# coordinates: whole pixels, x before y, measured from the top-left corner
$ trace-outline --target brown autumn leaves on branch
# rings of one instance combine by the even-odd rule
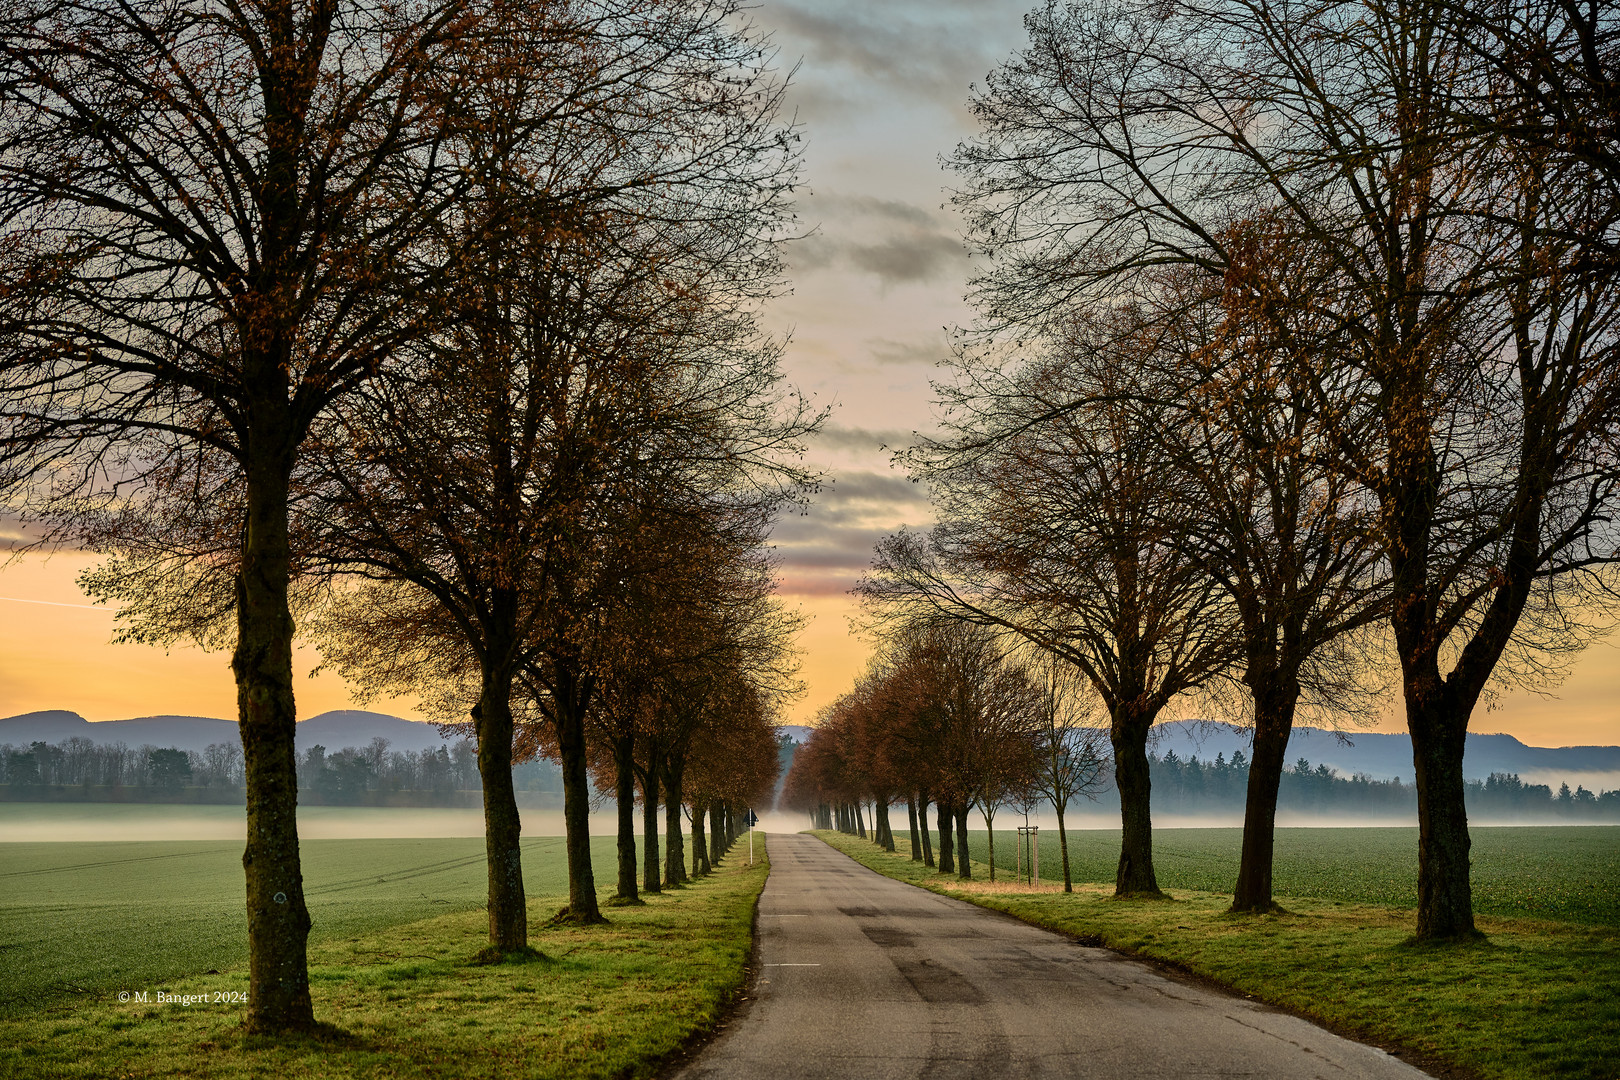
[[[759,739],[792,681],[760,543],[777,506],[815,481],[794,463],[818,416],[779,389],[779,347],[754,326],[754,309],[780,286],[776,244],[790,228],[799,136],[777,114],[782,87],[769,46],[729,0],[310,2],[136,4],[35,0],[0,13],[0,262],[0,417],[8,507],[43,525],[48,543],[86,545],[113,556],[86,584],[120,606],[128,635],[149,642],[185,637],[234,648],[248,790],[247,886],[252,1030],[277,1033],[313,1024],[304,949],[309,927],[296,839],[292,641],[300,623],[322,634],[333,662],[368,689],[422,692],[459,721],[472,712],[485,791],[492,947],[497,954],[527,948],[510,767],[518,716],[551,734],[565,764],[573,918],[598,919],[584,836],[587,725],[625,608],[680,595],[689,624],[748,644],[698,649],[683,662],[710,660]],[[703,798],[755,798],[768,784],[757,752],[739,755],[740,780],[706,775]],[[709,593],[694,592],[683,575],[700,549]]]

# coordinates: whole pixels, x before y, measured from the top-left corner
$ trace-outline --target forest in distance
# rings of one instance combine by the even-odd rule
[[[200,751],[148,746],[98,745],[82,738],[22,746],[0,745],[0,801],[204,803],[236,804],[245,801],[240,746],[216,743]],[[308,748],[299,761],[300,802],[305,805],[427,807],[480,806],[475,747],[468,739],[430,751],[391,750],[386,739],[374,738],[364,747],[347,746],[332,752],[319,745]],[[1278,805],[1285,813],[1416,818],[1416,788],[1398,777],[1383,780],[1361,773],[1350,775],[1300,756],[1283,774]],[[1591,791],[1583,785],[1528,783],[1512,772],[1494,772],[1484,779],[1466,781],[1469,813],[1496,821],[1620,821],[1620,789]],[[1198,755],[1178,756],[1173,748],[1149,755],[1156,806],[1168,814],[1242,812],[1250,762],[1242,751],[1201,761]],[[540,756],[513,766],[514,787],[520,792],[561,796],[561,776],[554,762]],[[1090,808],[1118,812],[1118,795],[1104,772]],[[784,737],[782,756],[787,767],[797,746]],[[1031,805],[1031,812],[1046,812],[1048,804]]]
[[[243,758],[240,743],[219,742],[200,751],[148,745],[132,748],[122,743],[98,744],[82,737],[52,743],[36,741],[24,746],[0,744],[0,801],[202,803],[245,803]],[[328,751],[324,745],[311,746],[298,757],[299,804],[417,807],[478,806],[481,802],[475,743],[467,739],[420,751],[391,749],[387,739],[373,738],[367,745]],[[538,757],[512,766],[513,786],[519,792],[560,796],[563,787],[557,765],[549,759]]]

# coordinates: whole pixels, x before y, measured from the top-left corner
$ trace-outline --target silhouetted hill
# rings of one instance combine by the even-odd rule
[[[213,743],[238,741],[237,723],[233,720],[179,716],[155,716],[91,723],[76,713],[63,710],[47,710],[0,719],[0,744],[24,746],[36,741],[55,743],[78,737],[103,745],[121,742],[131,747],[149,745],[199,751]],[[297,745],[300,752],[319,743],[332,752],[348,746],[363,747],[379,736],[389,741],[391,749],[406,751],[436,750],[441,744],[457,741],[440,735],[435,725],[362,710],[333,710],[310,718],[296,725]]]

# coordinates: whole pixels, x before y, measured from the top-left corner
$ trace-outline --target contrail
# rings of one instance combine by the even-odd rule
[[[102,611],[109,611],[109,609],[98,605],[87,605],[4,597],[0,597],[0,600],[14,602],[63,607]]]

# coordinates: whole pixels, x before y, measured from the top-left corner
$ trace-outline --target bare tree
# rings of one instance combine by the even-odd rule
[[[1343,426],[1320,423],[1314,374],[1322,361],[1289,353],[1308,335],[1316,349],[1325,347],[1321,337],[1303,334],[1282,341],[1249,316],[1261,288],[1248,275],[1233,270],[1217,298],[1198,278],[1183,274],[1159,275],[1160,303],[1166,366],[1144,373],[1144,382],[1182,418],[1164,432],[1180,491],[1169,505],[1168,532],[1225,592],[1236,618],[1241,660],[1233,675],[1247,689],[1253,733],[1243,845],[1232,911],[1273,911],[1272,858],[1277,797],[1295,713],[1301,705],[1333,720],[1370,713],[1379,688],[1371,630],[1388,615],[1386,564],[1375,538],[1376,503],[1334,460]],[[1303,293],[1319,280],[1307,252],[1273,244],[1269,219],[1230,225],[1226,239],[1248,267],[1268,258],[1266,284]],[[1311,317],[1307,304],[1293,308],[1296,330]]]
[[[1074,891],[1065,819],[1068,806],[1078,795],[1093,799],[1104,785],[1108,756],[1105,730],[1080,722],[1088,718],[1079,701],[1082,690],[1075,668],[1049,653],[1038,654],[1033,663],[1040,733],[1030,791],[1052,804],[1057,820],[1065,893]]]
[[[1149,729],[1173,700],[1196,691],[1228,668],[1235,654],[1232,620],[1218,588],[1165,528],[1171,455],[1162,437],[1170,410],[1145,408],[1129,378],[1139,353],[1159,347],[1149,335],[1117,334],[1111,322],[1075,319],[1040,360],[1002,364],[994,351],[962,353],[956,383],[946,389],[946,427],[955,438],[921,446],[908,455],[913,474],[928,479],[941,522],[925,537],[902,532],[880,543],[872,571],[857,588],[874,611],[927,612],[1006,630],[1076,666],[1109,708],[1115,777],[1122,804],[1122,846],[1115,888],[1120,895],[1160,896],[1152,861],[1150,784],[1146,747]]]
[[[1549,151],[1474,120],[1496,74],[1466,42],[1476,30],[1460,6],[1323,3],[1284,7],[1233,0],[1224,3],[1049,5],[1030,18],[1031,46],[998,72],[974,106],[991,134],[958,153],[977,240],[997,257],[977,292],[988,333],[1050,334],[1076,305],[1110,309],[1169,263],[1243,288],[1244,318],[1298,373],[1334,468],[1352,479],[1379,507],[1374,537],[1391,576],[1391,617],[1420,789],[1420,938],[1473,936],[1461,763],[1469,714],[1493,681],[1545,678],[1550,658],[1590,636],[1570,599],[1595,584],[1614,544],[1605,536],[1615,481],[1605,449],[1614,418],[1611,282],[1581,243],[1613,210],[1608,191],[1579,170],[1556,168]],[[1278,275],[1287,250],[1308,253],[1307,288]],[[1271,238],[1257,252],[1234,222],[1263,220]]]
[[[0,412],[8,482],[17,509],[57,522],[51,540],[71,540],[75,514],[61,512],[63,493],[113,499],[196,451],[216,455],[240,475],[242,515],[235,534],[234,656],[248,792],[247,899],[250,952],[250,1030],[274,1033],[312,1025],[305,955],[308,928],[296,832],[288,510],[292,477],[311,426],[327,407],[375,376],[416,329],[398,306],[415,275],[409,263],[426,227],[458,197],[474,168],[449,150],[456,134],[440,105],[473,70],[467,38],[482,34],[486,56],[512,56],[517,41],[498,32],[496,14],[455,0],[379,8],[277,1],[250,8],[199,0],[184,4],[24,3],[7,9],[0,32],[0,211],[4,224],[4,295],[0,302]],[[543,32],[534,39],[542,50],[556,38]]]

